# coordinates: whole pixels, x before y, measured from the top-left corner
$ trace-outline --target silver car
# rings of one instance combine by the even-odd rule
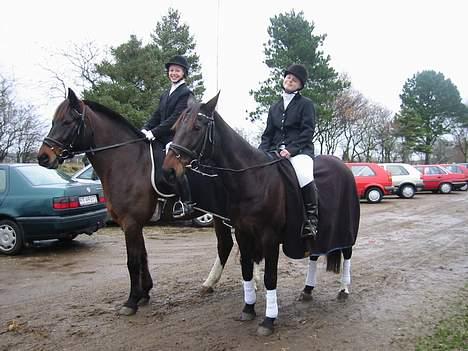
[[[379,165],[389,172],[392,176],[392,182],[394,189],[394,193],[398,195],[399,197],[407,199],[413,198],[416,192],[423,190],[423,181],[421,177],[421,173],[417,169],[410,165],[405,163],[383,163]]]

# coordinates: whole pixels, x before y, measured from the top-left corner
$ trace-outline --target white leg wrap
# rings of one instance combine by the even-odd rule
[[[266,295],[266,311],[265,316],[271,318],[277,318],[278,314],[277,296],[276,289],[272,290],[267,290]]]
[[[316,277],[317,265],[317,261],[315,261],[309,260],[308,266],[308,270],[306,278],[305,285],[311,286],[314,287],[316,286]]]
[[[223,267],[219,258],[220,257],[217,257],[214,264],[213,265],[208,277],[203,284],[204,287],[210,287],[212,288],[219,280],[223,271]]]
[[[244,300],[246,304],[254,304],[256,301],[256,293],[254,284],[254,280],[253,279],[250,281],[243,281],[244,295]]]
[[[343,268],[341,278],[341,289],[345,289],[346,293],[348,290],[348,288],[351,282],[351,260],[349,259],[345,259],[343,262]]]

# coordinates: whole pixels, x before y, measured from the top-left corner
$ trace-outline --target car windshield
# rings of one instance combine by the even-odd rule
[[[32,166],[23,166],[17,168],[20,173],[26,177],[28,181],[35,185],[65,184],[70,182],[70,177],[64,173],[56,170],[43,168],[43,167],[36,166],[30,165]]]

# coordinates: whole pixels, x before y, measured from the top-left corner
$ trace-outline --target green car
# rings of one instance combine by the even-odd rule
[[[59,239],[64,240],[72,240],[79,234],[84,233],[90,235],[104,225],[107,211],[106,206],[106,200],[103,194],[102,186],[95,184],[81,184],[72,180],[66,175],[54,170],[44,168],[36,164],[0,164],[0,253],[11,255],[19,253],[25,244],[37,240]]]

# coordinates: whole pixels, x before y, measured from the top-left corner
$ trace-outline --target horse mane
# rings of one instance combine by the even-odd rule
[[[88,100],[83,100],[84,103],[94,111],[97,112],[104,114],[112,118],[117,122],[123,125],[131,130],[139,136],[142,134],[139,129],[138,129],[128,120],[124,117],[118,113],[107,107],[96,102]]]

